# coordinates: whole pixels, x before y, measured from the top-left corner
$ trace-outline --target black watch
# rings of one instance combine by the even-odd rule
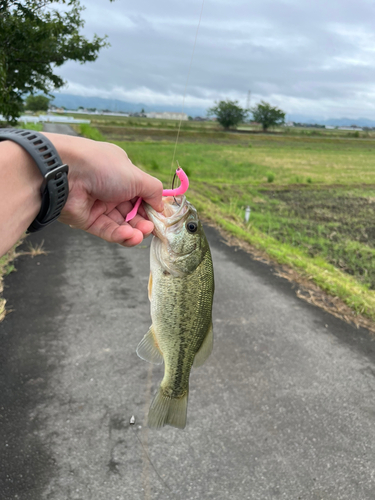
[[[43,182],[41,188],[42,202],[40,211],[36,218],[28,228],[28,232],[34,232],[39,231],[58,218],[67,200],[69,192],[68,179],[68,165],[63,165],[61,160],[53,144],[44,135],[34,131],[18,129],[0,129],[0,141],[6,140],[10,140],[15,142],[25,149],[33,158],[43,177]]]

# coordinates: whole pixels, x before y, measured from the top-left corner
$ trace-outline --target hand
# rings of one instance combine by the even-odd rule
[[[155,178],[145,173],[133,165],[124,151],[116,145],[89,140],[76,137],[71,137],[54,134],[44,134],[50,139],[57,149],[63,162],[69,164],[69,196],[59,220],[73,227],[82,229],[107,241],[118,243],[124,246],[130,247],[138,244],[153,231],[153,223],[146,219],[146,214],[141,206],[136,217],[128,223],[124,221],[126,216],[131,210],[136,199],[140,196],[157,211],[162,211],[162,183]]]

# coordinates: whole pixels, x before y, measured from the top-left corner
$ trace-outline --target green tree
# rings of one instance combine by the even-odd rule
[[[266,131],[269,127],[282,124],[285,120],[285,115],[286,113],[276,107],[272,107],[269,103],[262,101],[261,102],[252,108],[251,107],[251,112],[253,116],[253,120],[257,122],[262,124],[263,130]]]
[[[48,111],[49,104],[50,100],[48,97],[41,95],[29,95],[26,99],[25,105],[25,109],[32,111]]]
[[[55,68],[70,60],[84,62],[97,60],[99,50],[107,44],[105,38],[100,38],[95,34],[91,42],[79,33],[84,24],[81,15],[84,9],[80,4],[80,0],[0,0],[0,112],[10,124],[14,124],[23,107],[23,95],[41,91],[47,94],[53,89],[61,87],[64,83],[61,77],[55,74]],[[53,4],[65,4],[64,11],[53,8]]]
[[[207,115],[212,117],[212,115],[216,116],[218,121],[225,129],[229,129],[231,127],[236,127],[237,125],[245,120],[248,112],[247,110],[242,108],[238,105],[238,101],[232,101],[228,99],[225,101],[215,102],[215,106],[207,110]]]

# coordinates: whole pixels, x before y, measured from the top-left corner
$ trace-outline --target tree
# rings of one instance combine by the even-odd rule
[[[40,91],[49,94],[50,90],[60,88],[64,83],[61,77],[54,73],[55,68],[70,60],[83,62],[96,60],[100,49],[108,45],[104,39],[94,35],[91,42],[78,32],[85,25],[80,15],[84,9],[80,4],[80,0],[0,0],[0,112],[9,123],[14,124],[22,111],[24,95]],[[65,4],[64,11],[54,9],[52,4]]]
[[[263,130],[266,132],[269,127],[277,125],[284,123],[286,113],[276,107],[272,107],[269,103],[262,101],[251,109],[251,111],[253,116],[253,120],[257,122],[262,124]]]
[[[238,101],[232,101],[228,99],[225,101],[215,102],[216,105],[208,109],[207,114],[209,116],[215,115],[219,123],[226,129],[237,126],[241,122],[243,122],[246,118],[248,111],[238,106]]]
[[[25,109],[32,111],[48,111],[49,104],[50,100],[48,97],[41,95],[29,95],[26,99],[25,105]]]

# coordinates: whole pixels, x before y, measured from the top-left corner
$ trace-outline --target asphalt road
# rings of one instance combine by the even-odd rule
[[[137,357],[135,348],[148,329],[150,320],[147,292],[150,238],[133,250],[111,245],[80,231],[55,223],[44,231],[29,236],[28,241],[43,243],[49,254],[36,257],[22,256],[16,261],[17,272],[7,276],[5,296],[12,311],[0,325],[0,500],[160,500],[164,499],[205,500],[283,499],[288,500],[373,500],[375,496],[375,339],[367,331],[356,329],[297,298],[290,282],[274,275],[271,268],[238,249],[227,246],[215,230],[206,228],[214,260],[216,288],[214,310],[215,350],[204,366],[192,372],[187,427],[182,431],[168,427],[150,431],[144,424],[150,402],[162,377],[162,367],[150,365]],[[129,426],[130,416],[135,415],[136,425]]]
[[[75,136],[79,135],[67,124],[55,123],[44,123],[43,131],[53,133],[58,133],[67,135],[71,135]]]

